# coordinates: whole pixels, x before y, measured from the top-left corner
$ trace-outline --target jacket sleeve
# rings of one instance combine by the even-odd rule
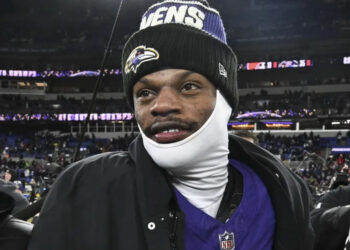
[[[66,244],[69,240],[69,227],[67,228],[69,217],[69,189],[71,176],[75,173],[74,169],[71,167],[58,178],[52,187],[45,200],[38,219],[35,225],[30,238],[28,249],[31,250],[40,250],[49,249],[53,250],[64,249],[69,249]]]
[[[51,188],[44,202],[37,221],[34,226],[29,242],[29,250],[63,250],[84,249],[76,245],[80,240],[82,234],[79,234],[78,230],[85,228],[89,229],[92,228],[88,220],[82,221],[79,220],[79,215],[86,216],[83,218],[89,218],[95,211],[93,206],[86,207],[94,197],[98,197],[95,190],[98,190],[99,180],[104,180],[100,176],[103,171],[104,160],[107,153],[86,158],[80,161],[74,163],[61,173]]]
[[[110,231],[107,229],[112,226],[110,222],[111,204],[112,200],[115,209],[119,199],[111,199],[119,194],[116,190],[123,192],[118,186],[123,180],[128,181],[129,179],[123,177],[131,175],[130,166],[125,163],[129,159],[116,152],[110,152],[89,157],[75,163],[62,172],[52,187],[43,205],[29,241],[29,250],[73,250],[82,249],[86,250],[95,249],[112,249],[108,245],[112,239]]]
[[[315,250],[338,249],[344,249],[345,242],[349,231],[350,221],[350,185],[345,187],[340,187],[334,190],[329,192],[322,197],[316,207],[311,213],[311,219],[313,227],[315,231],[316,240],[315,243]]]

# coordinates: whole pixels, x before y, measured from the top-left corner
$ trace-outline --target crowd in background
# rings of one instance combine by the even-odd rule
[[[84,97],[80,99],[72,97],[66,97],[62,95],[58,95],[56,100],[33,99],[29,99],[22,95],[0,95],[0,106],[4,108],[1,110],[11,111],[12,114],[21,113],[31,113],[35,110],[35,113],[82,113],[87,112],[90,104],[90,100],[86,100]],[[108,113],[131,112],[125,104],[125,100],[121,99],[109,99],[97,99],[95,106],[95,113]],[[5,111],[0,112],[1,113]]]
[[[4,179],[8,178],[17,184],[19,189],[30,199],[32,200],[41,195],[53,182],[59,173],[74,161],[75,149],[78,143],[77,137],[71,134],[63,135],[56,135],[45,131],[47,132],[38,133],[30,135],[8,135],[0,134],[0,178]],[[104,139],[98,139],[93,136],[86,136],[84,141],[79,151],[79,159],[104,152],[115,151],[126,151],[131,141],[135,138],[135,134],[131,133],[118,138]]]
[[[321,154],[320,136],[314,136],[313,133],[308,133],[310,134],[305,133],[297,135],[291,137],[283,136],[278,136],[268,133],[261,133],[257,135],[260,145],[272,153],[272,154],[277,155],[281,158],[282,161],[288,160],[293,161],[302,161],[304,157],[304,152],[312,152],[317,154]]]
[[[107,1],[102,4],[95,1],[86,1],[76,0],[66,4],[48,3],[44,1],[39,1],[35,4],[31,2],[23,3],[19,6],[10,2],[5,2],[1,12],[7,17],[2,34],[3,38],[0,47],[43,48],[59,49],[63,48],[76,51],[97,48],[103,48],[107,39],[109,28],[112,24],[117,5],[112,1]],[[346,10],[349,4],[345,1],[318,1],[316,5],[314,1],[287,1],[281,2],[273,0],[258,1],[254,0],[240,0],[233,2],[229,5],[225,2],[213,4],[220,10],[224,20],[232,20],[226,23],[228,40],[232,42],[239,41],[247,41],[257,39],[281,39],[306,37],[311,38],[319,37],[326,33],[331,37],[335,37],[347,31],[344,27],[348,27],[350,23]],[[130,30],[123,24],[119,33],[123,36]],[[128,10],[139,14],[140,8],[130,5]],[[43,18],[46,22],[45,26],[39,25]],[[259,18],[250,18],[258,14]],[[133,22],[129,17],[128,21]],[[81,20],[84,20],[83,26]],[[14,13],[18,15],[10,15]],[[4,39],[10,37],[12,39]]]
[[[319,85],[329,85],[346,84],[350,82],[350,77],[342,76],[340,77],[333,77],[321,78],[307,79],[299,80],[301,79],[294,80],[286,79],[282,80],[260,81],[249,81],[242,83],[238,83],[241,85],[240,88],[265,88],[286,87],[298,86],[301,87]],[[259,93],[264,93],[263,91]]]
[[[309,93],[301,91],[286,91],[281,95],[269,95],[266,90],[262,89],[260,93],[251,93],[245,96],[240,97],[240,101],[238,109],[240,115],[252,111],[266,111],[272,114],[276,114],[286,118],[293,117],[316,117],[319,115],[327,115],[332,116],[350,114],[350,101],[348,97],[348,93],[344,93],[322,94],[313,92]],[[72,97],[69,98],[59,95],[56,100],[51,100],[37,99],[33,100],[19,95],[0,95],[0,106],[3,107],[1,114],[5,110],[10,112],[10,114],[23,113],[32,113],[34,109],[36,113],[82,113],[87,112],[91,101],[84,98],[79,99]],[[97,99],[95,113],[106,113],[131,112],[123,99]]]
[[[30,60],[29,66],[35,68],[39,66],[44,69],[67,70],[67,66],[77,70],[82,64],[89,65],[95,65],[100,59],[106,45],[117,7],[115,1],[107,0],[102,3],[96,1],[76,0],[65,3],[58,1],[45,1],[41,0],[33,2],[23,2],[5,1],[0,11],[2,17],[2,31],[0,35],[0,53],[17,53],[22,56],[27,53],[35,53],[38,58],[51,57],[44,67],[43,60],[34,61]],[[266,0],[262,1],[252,0],[240,0],[236,1],[213,1],[212,6],[218,8],[224,20],[230,20],[225,23],[228,43],[233,47],[252,42],[269,43],[279,42],[287,44],[294,40],[302,45],[304,41],[318,39],[336,39],[340,36],[345,37],[349,35],[350,18],[347,12],[349,5],[347,0],[337,1],[332,0],[316,1],[286,1]],[[118,39],[112,43],[112,51],[119,53],[131,33],[139,24],[136,18],[130,18],[124,13],[133,13],[133,16],[140,16],[145,10],[141,8],[147,6],[146,1],[137,2],[132,0],[122,12],[118,29]],[[24,59],[17,62],[7,62],[8,67],[23,69]],[[259,56],[264,57],[269,61],[277,59],[268,54]],[[82,55],[91,55],[87,60],[81,60]],[[300,57],[300,53],[296,53],[295,57]],[[69,56],[68,61],[64,56]],[[72,58],[76,58],[74,63]],[[45,25],[42,24],[45,19]],[[309,46],[306,42],[305,46]]]
[[[64,49],[70,51],[82,51],[97,48],[102,48],[108,36],[108,25],[113,23],[113,13],[116,7],[112,1],[106,1],[103,5],[93,1],[80,1],[76,0],[64,5],[64,3],[40,1],[28,3],[5,2],[1,12],[6,17],[1,36],[7,37],[12,39],[1,39],[0,46],[10,48],[21,48],[30,51],[34,49],[51,52]],[[41,25],[42,20],[45,20],[45,25]],[[84,25],[81,24],[84,19]]]
[[[47,131],[30,135],[0,135],[0,178],[9,179],[14,182],[23,193],[32,201],[41,195],[53,182],[60,172],[73,162],[74,152],[78,142],[76,136],[69,134],[64,135],[48,133]],[[327,154],[327,144],[324,143],[325,139],[315,135],[306,133],[291,137],[283,136],[277,136],[267,133],[261,133],[257,135],[257,143],[278,157],[295,172],[301,176],[309,185],[311,190],[314,195],[321,193],[330,188],[332,179],[335,175],[341,173],[350,174],[349,165],[350,155],[344,154]],[[126,151],[129,145],[136,135],[132,133],[117,138],[103,139],[99,139],[94,136],[86,136],[85,140],[80,149],[80,158],[86,157],[103,152],[116,151]],[[344,145],[341,138],[328,138]],[[344,141],[348,143],[350,147],[350,141]]]
[[[249,1],[244,0],[240,0],[233,3],[237,5],[236,10],[233,14],[231,8],[222,8],[221,13],[224,16],[231,14],[231,25],[228,25],[228,37],[229,41],[253,41],[258,39],[265,40],[282,40],[288,38],[293,39],[302,37],[306,38],[316,38],[321,36],[325,33],[329,33],[329,37],[336,37],[344,33],[343,27],[348,27],[350,24],[349,16],[346,14],[345,9],[348,5],[348,1],[336,1],[332,0],[318,1],[287,1],[266,0],[262,1],[251,0]],[[253,16],[259,16],[259,18],[250,18]]]
[[[333,146],[350,146],[350,130],[347,135],[343,136],[339,132],[335,138],[322,138],[311,133],[304,133],[290,137],[284,136],[278,136],[267,133],[261,133],[257,136],[260,145],[278,157],[296,173],[302,177],[309,185],[310,189],[313,194],[320,194],[333,187],[334,181],[332,178],[341,173],[350,174],[349,168],[350,166],[350,154],[331,154],[327,151]]]
[[[313,92],[293,91],[285,91],[283,95],[269,95],[266,90],[262,89],[260,93],[252,93],[242,97],[240,97],[239,109],[241,114],[247,111],[267,110],[273,113],[286,117],[316,117],[319,115],[327,115],[331,116],[340,115],[346,115],[350,113],[350,100],[348,97],[348,93],[332,93],[322,94]]]

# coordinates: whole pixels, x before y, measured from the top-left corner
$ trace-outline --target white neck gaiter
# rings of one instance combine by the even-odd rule
[[[183,140],[174,143],[162,144],[156,142],[147,137],[143,132],[139,126],[143,140],[144,147],[156,164],[162,168],[166,169],[172,177],[172,183],[183,196],[193,205],[209,215],[215,218],[228,180],[228,172],[227,168],[228,162],[228,132],[227,125],[232,109],[217,89],[215,107],[211,115],[201,128],[191,135]]]

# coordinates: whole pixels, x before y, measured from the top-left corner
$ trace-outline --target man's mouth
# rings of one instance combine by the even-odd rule
[[[151,126],[151,130],[153,137],[154,140],[159,143],[169,143],[176,142],[182,140],[187,137],[191,134],[190,127],[191,126],[185,125],[186,124],[170,121],[166,122],[157,122]]]

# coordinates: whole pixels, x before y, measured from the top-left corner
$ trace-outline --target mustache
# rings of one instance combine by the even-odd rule
[[[192,130],[197,127],[197,122],[185,120],[175,117],[168,117],[164,118],[156,118],[149,126],[144,129],[144,133],[149,136],[153,135],[163,130],[171,128],[175,128],[183,130]]]

